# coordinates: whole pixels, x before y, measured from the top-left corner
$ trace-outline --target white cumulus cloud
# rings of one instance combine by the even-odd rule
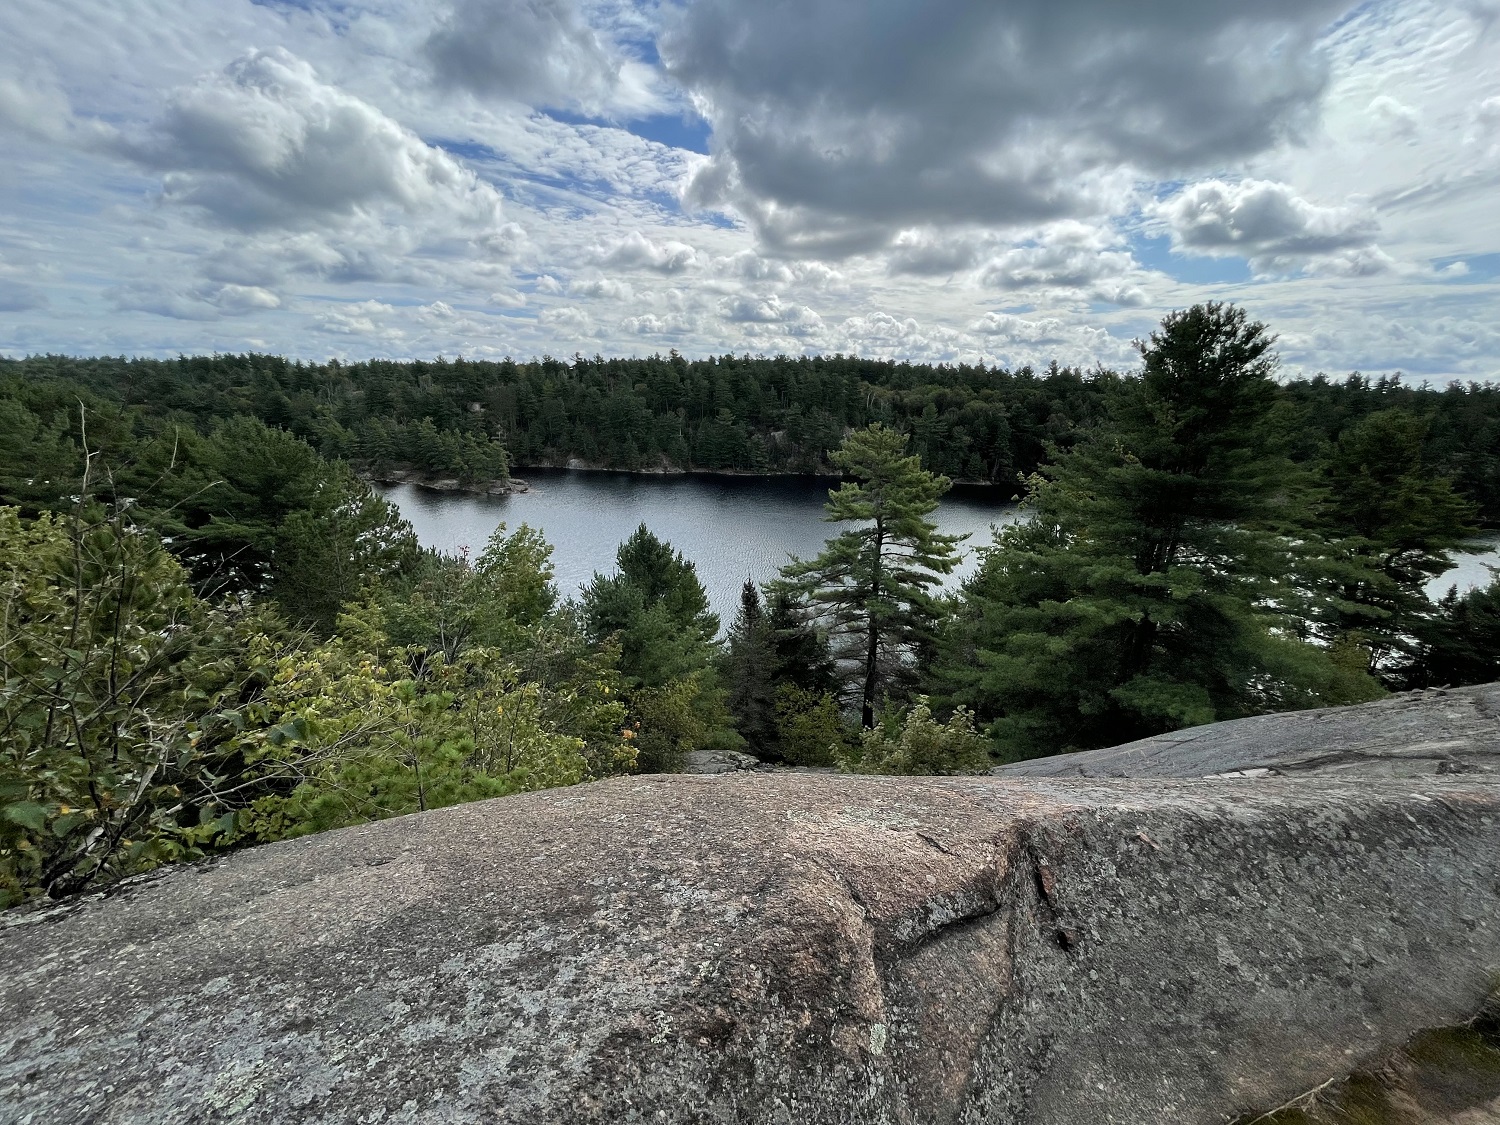
[[[1155,213],[1170,234],[1175,248],[1213,256],[1238,255],[1272,264],[1373,247],[1379,228],[1374,214],[1356,205],[1328,206],[1309,202],[1284,183],[1248,179],[1234,184],[1216,179],[1193,184],[1155,206]],[[1368,253],[1365,262],[1377,260]]]
[[[224,69],[171,96],[166,112],[146,137],[130,143],[129,155],[163,173],[163,198],[169,202],[202,208],[216,219],[243,228],[290,227],[321,224],[393,208],[414,216],[438,215],[478,235],[500,230],[501,196],[474,173],[367,102],[319,79],[312,66],[284,49],[251,50]]]

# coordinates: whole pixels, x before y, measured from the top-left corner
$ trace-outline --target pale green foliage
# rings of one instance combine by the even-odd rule
[[[630,771],[637,763],[613,649],[591,650],[570,614],[554,612],[547,544],[528,529],[495,537],[476,566],[462,568],[458,585],[477,623],[453,655],[390,643],[379,599],[349,607],[326,642],[291,636],[269,615],[215,610],[194,596],[186,573],[153,535],[93,508],[23,523],[15,509],[0,509],[0,905],[43,892],[59,895],[243,842],[274,840],[429,808]],[[510,651],[473,641],[502,642]]]
[[[972,713],[959,706],[945,725],[934,718],[925,698],[920,698],[902,721],[898,722],[894,716],[862,732],[858,746],[840,756],[838,764],[845,772],[911,775],[941,775],[981,773],[992,765],[987,738],[976,730]]]
[[[266,700],[277,719],[300,722],[306,736],[268,749],[256,763],[262,777],[284,794],[257,799],[247,827],[262,839],[299,835],[372,819],[507,794],[562,785],[629,769],[635,760],[623,735],[624,711],[607,676],[555,690],[535,680],[523,680],[503,653],[472,647],[451,663],[437,655],[423,665],[421,678],[411,677],[406,650],[390,648],[383,639],[379,609],[369,607],[343,618],[336,638],[313,649],[288,652],[276,661],[266,689]],[[609,748],[589,754],[588,734],[604,728],[614,732]]]
[[[451,661],[473,644],[511,652],[525,646],[527,631],[541,624],[556,607],[557,595],[551,558],[552,548],[538,531],[523,524],[510,534],[503,523],[496,528],[477,560],[426,552],[410,576],[386,584],[381,599],[390,635],[399,644],[420,646]]]
[[[224,707],[245,676],[233,622],[195,599],[183,570],[155,539],[93,508],[68,516],[45,515],[25,525],[14,508],[0,509],[0,906],[43,890],[60,895],[173,860],[196,857],[209,842],[234,827],[212,798],[223,741],[233,742],[245,716]]]

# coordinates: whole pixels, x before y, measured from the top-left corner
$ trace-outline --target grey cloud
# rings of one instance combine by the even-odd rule
[[[181,288],[157,281],[140,281],[114,287],[105,294],[117,311],[141,311],[178,320],[205,321],[278,309],[282,306],[282,300],[276,293],[264,288],[231,284],[204,284],[188,288]]]
[[[971,330],[981,335],[1026,344],[1052,344],[1065,343],[1103,346],[1109,339],[1108,332],[1103,329],[1067,322],[1054,317],[1028,318],[1011,314],[990,312],[971,325]]]
[[[1105,210],[1121,166],[1161,176],[1213,165],[1265,150],[1308,122],[1327,81],[1325,62],[1312,45],[1317,32],[1352,0],[1269,0],[1249,6],[1234,0],[1020,0],[1002,5],[971,0],[887,0],[853,10],[832,0],[755,4],[726,0],[695,0],[661,38],[668,70],[688,88],[713,125],[714,157],[696,175],[688,199],[697,205],[735,207],[748,218],[765,244],[783,253],[833,257],[882,249],[899,229],[925,225],[1028,225]]]
[[[246,53],[224,70],[172,96],[167,112],[147,139],[128,143],[123,150],[135,160],[162,171],[164,200],[199,207],[221,220],[246,228],[309,225],[392,206],[413,215],[435,214],[480,233],[499,227],[500,199],[496,191],[439,149],[433,147],[368,103],[320,80],[309,64],[280,48]]]
[[[833,345],[839,350],[855,354],[907,358],[930,361],[950,360],[965,352],[969,342],[962,333],[940,325],[924,325],[910,317],[901,318],[884,311],[877,311],[870,314],[848,317],[836,327]]]
[[[744,326],[742,331],[751,336],[778,335],[803,338],[820,334],[824,328],[823,318],[810,307],[786,302],[778,295],[760,296],[747,293],[725,298],[719,305],[719,314],[724,320]]]
[[[620,59],[588,24],[572,0],[457,0],[424,45],[424,52],[440,85],[465,88],[480,94],[557,108],[596,110],[607,101],[619,81]]]
[[[733,322],[746,323],[772,323],[781,320],[788,310],[777,295],[763,297],[747,293],[726,298],[720,302],[719,311],[724,318]]]
[[[402,253],[399,239],[386,238],[384,229],[356,231],[356,237],[329,237],[315,232],[264,233],[233,240],[201,259],[199,270],[208,280],[237,285],[270,288],[283,283],[289,275],[309,276],[336,282],[390,282],[420,285],[441,283],[443,275],[419,259]]]
[[[1480,103],[1474,110],[1474,121],[1483,132],[1493,132],[1500,131],[1500,96],[1493,96]]]
[[[947,236],[924,231],[903,231],[894,239],[887,257],[888,269],[893,274],[908,274],[922,276],[946,275],[973,267],[978,261],[983,241],[972,234]]]
[[[719,276],[755,282],[771,282],[783,285],[796,284],[820,290],[838,289],[848,284],[845,275],[819,261],[792,261],[765,257],[748,249],[713,259],[710,264],[712,272]]]
[[[980,270],[980,282],[1005,290],[1042,289],[1077,290],[1098,301],[1131,306],[1144,303],[1145,294],[1130,280],[1139,270],[1130,252],[1113,247],[1113,235],[1083,223],[1067,221],[1051,225],[1026,243],[1005,250],[990,258]]]
[[[559,336],[573,335],[591,337],[597,335],[598,331],[593,319],[584,309],[574,306],[560,306],[543,309],[538,316],[538,324],[555,330]]]
[[[0,312],[19,312],[35,310],[46,307],[49,303],[47,296],[40,289],[25,283],[12,281],[0,278]]]
[[[621,324],[622,330],[632,335],[651,336],[670,336],[677,337],[700,329],[699,319],[680,313],[673,313],[666,316],[661,316],[654,314],[643,314],[625,319]]]
[[[34,76],[26,77],[12,76],[0,79],[0,123],[34,138],[56,141],[67,139],[73,127],[73,114],[67,99],[60,90]]]
[[[1352,249],[1308,263],[1294,260],[1281,262],[1289,270],[1303,265],[1310,274],[1339,277],[1369,277],[1395,272],[1398,268],[1398,263],[1377,246],[1367,246]]]
[[[0,77],[0,130],[12,130],[35,140],[64,144],[83,150],[109,151],[117,142],[117,132],[113,126],[105,122],[75,114],[69,98],[50,76],[34,69]]]
[[[1377,95],[1369,104],[1367,112],[1381,131],[1402,138],[1411,138],[1418,132],[1421,122],[1421,115],[1415,108],[1387,95]]]
[[[1250,180],[1238,183],[1210,180],[1190,186],[1156,206],[1156,215],[1164,222],[1177,248],[1213,255],[1235,254],[1268,261],[1300,259],[1372,245],[1379,228],[1374,216],[1359,208],[1319,206],[1304,199],[1284,183]]]
[[[584,278],[575,278],[570,282],[567,291],[570,296],[603,299],[629,300],[633,293],[631,286],[627,283],[616,279],[599,276],[593,276]]]
[[[317,331],[335,335],[350,336],[385,342],[393,342],[404,338],[405,334],[400,328],[392,326],[391,322],[397,314],[396,307],[371,299],[347,305],[316,316],[315,325]]]

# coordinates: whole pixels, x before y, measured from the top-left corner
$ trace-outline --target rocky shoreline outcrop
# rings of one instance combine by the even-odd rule
[[[621,1122],[932,1125],[1223,1122],[1265,1110],[1387,1057],[1418,1029],[1458,1025],[1484,1003],[1500,960],[1500,781],[1484,770],[1381,777],[1375,757],[1340,776],[875,778],[758,772],[629,778],[454,807],[254,849],[67,903],[0,916],[0,1122]]]

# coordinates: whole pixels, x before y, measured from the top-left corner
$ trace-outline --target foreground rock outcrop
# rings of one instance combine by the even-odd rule
[[[1480,771],[1413,778],[1101,779],[1002,778],[888,779],[765,773],[626,779],[451,808],[244,852],[72,903],[0,916],[0,1122],[310,1122],[1039,1123],[1211,1123],[1262,1110],[1386,1056],[1419,1028],[1455,1025],[1478,1008],[1500,963],[1500,783]]]

